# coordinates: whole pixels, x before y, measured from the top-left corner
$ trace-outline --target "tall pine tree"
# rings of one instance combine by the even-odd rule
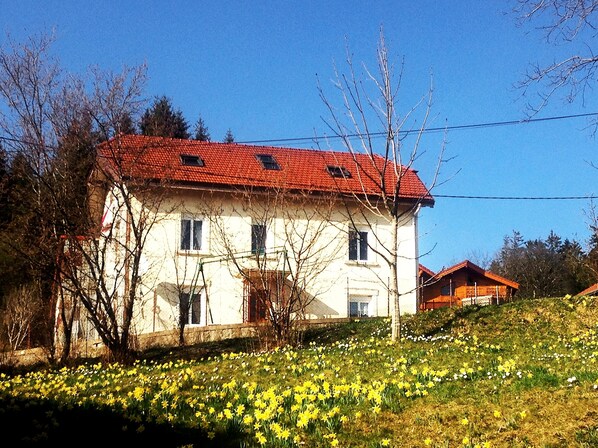
[[[232,143],[235,141],[234,136],[230,128],[227,131],[223,140],[224,143]]]
[[[188,130],[189,126],[182,113],[179,109],[175,110],[172,105],[170,99],[165,96],[157,97],[151,107],[146,110],[141,118],[139,127],[143,135],[152,136],[157,136],[186,139],[191,138]]]
[[[195,127],[195,133],[194,138],[195,140],[208,142],[211,141],[211,137],[208,129],[204,122],[203,118],[200,116],[197,121]]]

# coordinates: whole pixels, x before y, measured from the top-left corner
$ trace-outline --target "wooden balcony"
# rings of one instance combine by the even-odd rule
[[[420,310],[430,310],[445,307],[460,307],[470,305],[495,305],[503,303],[511,299],[511,293],[508,287],[504,285],[496,285],[494,286],[464,286],[457,288],[453,296],[441,296],[420,304]]]

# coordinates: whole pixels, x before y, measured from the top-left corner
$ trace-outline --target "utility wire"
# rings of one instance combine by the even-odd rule
[[[591,195],[581,196],[554,196],[550,197],[538,196],[486,196],[452,195],[432,194],[432,196],[436,198],[463,199],[497,200],[579,200],[598,199],[598,196]]]
[[[532,119],[490,122],[451,126],[428,128],[421,131],[401,131],[398,133],[404,135],[417,132],[428,133],[455,130],[477,129],[502,126],[510,126],[531,123],[579,118],[594,116],[598,117],[598,111],[593,113],[575,114]],[[461,199],[496,200],[585,200],[598,199],[598,196],[591,195],[579,196],[553,196],[549,197],[535,196],[490,196],[468,195],[452,195],[432,194],[436,198]],[[255,144],[259,143],[264,144],[310,141],[325,138],[320,136],[313,137],[305,137],[274,139],[258,140],[234,142],[240,144]],[[0,136],[0,141],[35,145],[35,143],[9,137]],[[326,138],[361,138],[363,134],[355,134],[339,135],[327,136]],[[386,136],[385,132],[368,133],[369,136],[379,137]],[[57,149],[57,148],[46,145],[52,149]]]
[[[431,133],[458,130],[479,129],[492,127],[505,126],[509,126],[532,123],[570,119],[594,116],[598,118],[598,112],[591,112],[593,113],[576,114],[556,116],[540,118],[531,118],[527,119],[477,123],[440,127],[432,127],[421,130],[402,130],[397,133],[400,135],[405,135],[417,133]],[[366,136],[365,134],[353,133],[354,134],[305,137],[283,138],[273,139],[251,140],[237,141],[233,143],[241,144],[266,144],[313,141],[320,139],[325,139],[360,138]],[[0,141],[3,141],[33,145],[39,145],[37,143],[15,138],[0,136]],[[366,135],[368,136],[379,137],[387,136],[387,132],[373,132]],[[51,149],[57,149],[56,147],[49,145],[45,145]]]
[[[598,112],[577,114],[538,118],[531,118],[520,120],[501,121],[439,127],[432,127],[421,130],[402,130],[397,133],[403,135],[422,133],[422,134],[457,130],[463,130],[515,125],[578,118],[588,117],[593,116],[598,117]],[[322,136],[274,139],[254,140],[245,141],[237,143],[249,144],[282,143],[295,142],[312,141],[320,139],[338,139],[347,138],[351,139],[364,137],[364,134],[354,133],[354,134]],[[385,132],[374,132],[366,134],[367,136],[378,137],[383,137],[388,134]]]

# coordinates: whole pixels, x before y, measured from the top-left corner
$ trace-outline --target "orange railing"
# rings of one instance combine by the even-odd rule
[[[448,296],[443,296],[443,301],[430,301],[420,303],[420,310],[431,310],[445,307],[462,306],[464,300],[468,304],[474,304],[478,303],[483,305],[490,304],[498,304],[503,303],[509,299],[507,286],[466,286],[466,289],[461,288],[456,291],[458,295]]]

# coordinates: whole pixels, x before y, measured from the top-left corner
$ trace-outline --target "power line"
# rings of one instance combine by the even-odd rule
[[[397,133],[400,135],[405,135],[417,133],[431,133],[455,130],[481,129],[490,127],[509,126],[532,123],[589,117],[594,116],[598,118],[598,112],[592,112],[590,113],[565,115],[539,118],[531,118],[520,120],[513,120],[478,123],[440,127],[432,127],[421,130],[402,130]],[[367,134],[352,133],[354,134],[323,136],[284,138],[273,139],[249,140],[234,142],[240,144],[264,144],[312,141],[320,139],[362,138]],[[39,143],[29,141],[10,137],[0,136],[0,141],[2,141],[32,145],[39,145]],[[374,137],[383,137],[388,134],[385,132],[373,132],[366,135]],[[57,149],[57,147],[50,145],[44,145],[52,149]]]
[[[508,126],[549,121],[588,117],[593,116],[598,117],[598,112],[591,112],[593,113],[576,114],[556,116],[540,118],[531,118],[520,120],[514,120],[478,123],[459,125],[440,127],[432,127],[421,130],[402,130],[397,133],[404,136],[411,134],[422,133],[432,133],[456,130],[478,129],[503,126]],[[294,142],[315,141],[313,140],[324,139],[361,138],[365,136],[374,137],[383,137],[388,134],[385,132],[374,132],[366,134],[361,134],[357,133],[342,135],[321,136],[271,139],[243,141],[237,143],[248,144],[285,143]]]
[[[478,129],[502,126],[510,126],[522,124],[590,117],[593,116],[598,117],[598,112],[575,114],[520,120],[514,120],[490,122],[440,127],[427,128],[421,131],[423,133],[429,133],[453,130],[459,130]],[[591,195],[577,196],[491,196],[469,195],[452,195],[432,194],[436,198],[459,199],[494,200],[587,200],[598,199],[598,196]],[[239,144],[266,144],[291,142],[312,141],[325,138],[360,138],[364,134],[348,134],[344,136],[338,135],[322,137],[323,136],[289,138],[257,140],[237,142]],[[0,136],[0,141],[36,145],[36,143],[14,138]],[[367,135],[381,138],[387,134],[384,132],[376,132]],[[406,135],[420,131],[398,131],[402,135]],[[58,148],[48,145],[44,145],[52,149]]]
[[[510,196],[485,196],[463,195],[450,195],[432,194],[433,197],[438,198],[461,199],[468,199],[491,200],[579,200],[598,199],[598,196],[591,195],[579,196]]]

